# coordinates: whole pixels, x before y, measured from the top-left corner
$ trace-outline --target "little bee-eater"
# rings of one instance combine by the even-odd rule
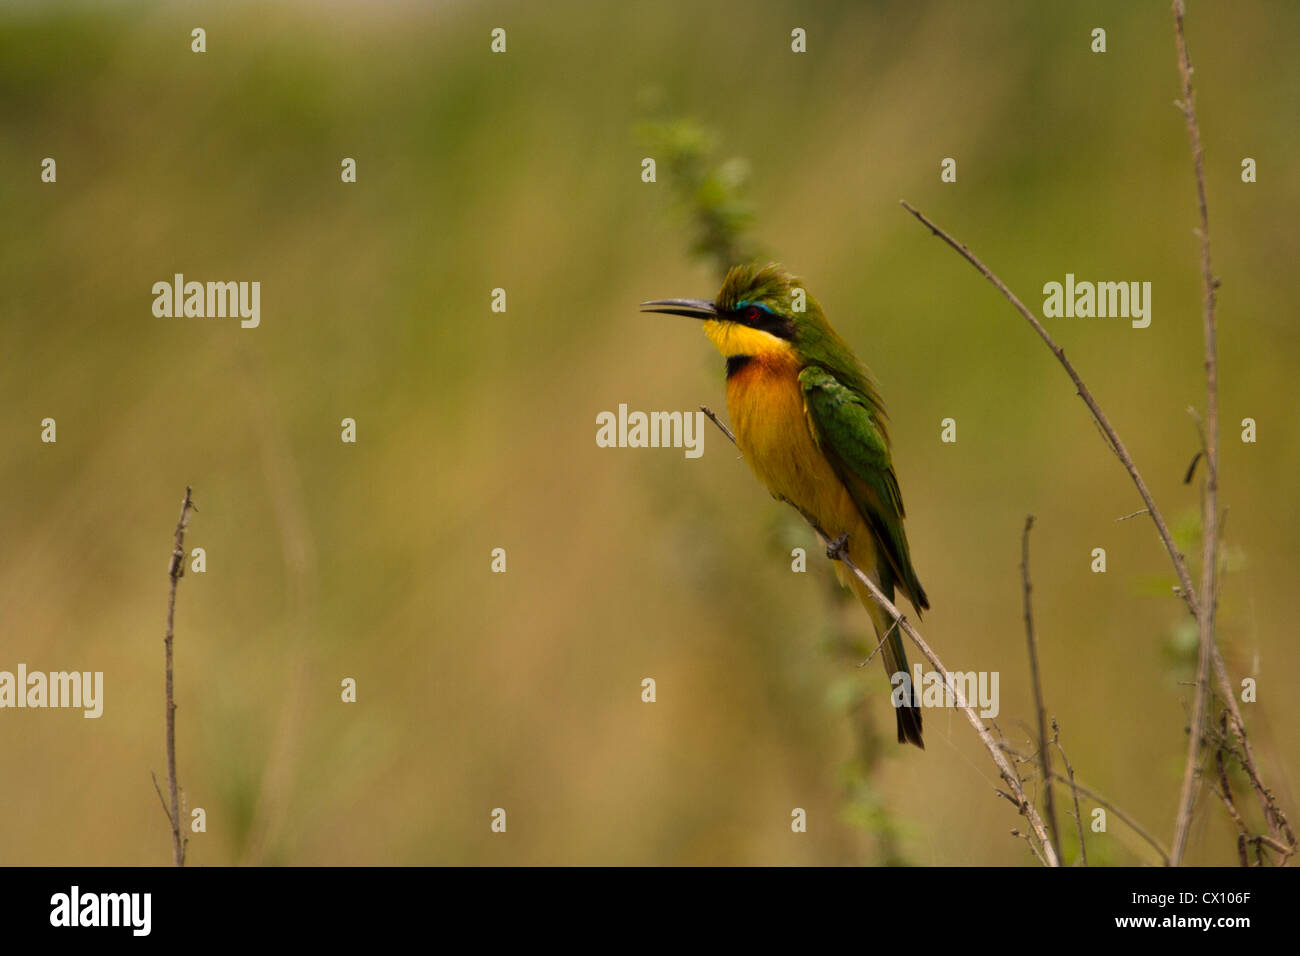
[[[829,323],[815,299],[785,269],[770,265],[732,267],[714,301],[671,299],[643,303],[642,310],[699,318],[706,334],[726,360],[727,406],[739,450],[754,472],[775,497],[792,505],[833,541],[847,534],[847,553],[890,599],[900,590],[919,613],[930,605],[914,569],[903,527],[904,506],[892,462],[884,406],[869,373]],[[901,635],[864,585],[837,562],[839,580],[851,586],[872,619],[888,676],[909,671]],[[898,740],[923,747],[920,705],[909,677],[891,697],[896,707]]]

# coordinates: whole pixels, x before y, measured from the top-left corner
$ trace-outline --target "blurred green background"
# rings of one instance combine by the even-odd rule
[[[1141,504],[1059,367],[997,292],[897,206],[905,197],[966,242],[1035,309],[1052,279],[1152,281],[1152,327],[1103,318],[1048,321],[1120,431],[1189,554],[1194,554],[1199,490],[1180,481],[1198,440],[1186,407],[1204,407],[1194,195],[1167,4],[655,3],[6,4],[0,23],[0,668],[104,670],[105,714],[98,722],[68,711],[0,711],[0,863],[159,864],[170,861],[168,830],[148,773],[164,774],[162,642],[171,533],[188,483],[199,507],[186,545],[206,548],[209,569],[180,583],[176,637],[179,779],[209,826],[190,840],[190,863],[1032,864],[991,763],[960,714],[929,713],[925,753],[894,746],[883,675],[841,646],[870,630],[863,611],[828,599],[829,564],[710,427],[703,454],[595,447],[595,415],[602,410],[724,408],[721,360],[689,321],[637,313],[642,299],[714,294],[714,270],[687,255],[690,233],[665,177],[643,184],[638,126],[650,113],[690,117],[748,165],[757,244],[796,271],[880,380],[889,408],[913,554],[933,604],[920,629],[951,668],[1001,671],[1001,728],[1026,748],[1032,716],[1017,571],[1024,515],[1037,515],[1031,557],[1045,694],[1076,772],[1168,841],[1180,782],[1193,636],[1150,521],[1115,521]],[[1220,307],[1226,573],[1219,630],[1231,670],[1260,679],[1259,703],[1244,708],[1270,783],[1293,809],[1300,673],[1291,596],[1300,551],[1295,314],[1300,7],[1272,3],[1192,4],[1187,27],[1198,87]],[[260,280],[262,323],[153,317],[151,285],[178,272],[197,280]],[[1206,794],[1188,861],[1234,863],[1232,829]],[[1088,842],[1091,863],[1149,863],[1156,858],[1115,819]],[[790,573],[791,547],[810,549],[809,574]],[[1238,421],[1257,419],[1259,443],[1242,445]],[[1107,548],[1109,573],[1089,573],[1092,548]],[[358,444],[339,442],[341,418],[358,420]],[[491,28],[507,29],[508,53],[489,53]],[[340,183],[341,158],[356,157],[359,182]],[[1243,156],[1258,160],[1259,183],[1239,181]],[[508,810],[508,834],[489,832],[492,808]],[[939,183],[942,158],[957,159],[958,183]],[[494,547],[507,549],[508,573],[488,573]],[[958,443],[939,442],[942,418],[957,419]],[[339,702],[344,676],[358,680],[357,704]],[[808,833],[790,833],[792,808],[808,810]],[[808,54],[790,52],[792,28],[807,29]],[[40,443],[44,417],[58,420],[58,444]],[[57,159],[57,185],[38,180],[45,156]],[[1089,51],[1095,26],[1108,30],[1108,53]],[[489,311],[492,288],[507,289],[508,312]],[[194,26],[207,29],[207,53],[190,52]],[[640,702],[645,676],[658,680],[658,702]]]

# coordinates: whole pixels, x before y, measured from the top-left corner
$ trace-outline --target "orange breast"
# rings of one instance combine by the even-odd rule
[[[747,364],[728,379],[728,410],[741,452],[758,478],[774,495],[789,502],[816,521],[831,537],[847,532],[850,537],[850,553],[856,563],[869,574],[876,568],[876,551],[871,533],[852,498],[815,442],[797,378],[799,369],[792,356],[778,355],[753,357]]]

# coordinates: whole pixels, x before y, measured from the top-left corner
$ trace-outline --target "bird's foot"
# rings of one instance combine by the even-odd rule
[[[826,552],[827,557],[833,560],[838,560],[847,554],[848,533],[844,533],[828,544]]]

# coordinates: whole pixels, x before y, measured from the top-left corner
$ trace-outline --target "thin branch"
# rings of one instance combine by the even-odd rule
[[[1043,866],[1049,866],[1049,863],[1032,839],[1029,834],[1022,833],[1017,829],[1013,828],[1010,832],[1012,836],[1024,839],[1031,850]],[[1000,791],[999,791],[997,792],[1004,796],[1008,796]]]
[[[847,550],[847,533],[834,538],[821,529],[811,517],[799,512],[823,541],[828,542],[827,557],[842,563],[868,590],[878,605],[887,612],[937,672],[944,676],[945,686],[952,689],[956,705],[962,710],[991,756],[1012,794],[995,791],[1007,797],[1027,819],[1041,847],[1044,865],[1059,866],[1059,858],[1052,847],[1040,815],[1025,795],[1020,780],[981,718],[966,701],[960,687],[934,652],[893,603],[880,590],[877,584],[852,561]],[[734,443],[734,435],[707,409],[703,409]]]
[[[700,409],[726,436],[735,446],[737,444],[735,435],[727,425],[707,406],[701,404]]]
[[[1246,848],[1249,841],[1249,830],[1236,807],[1226,769],[1226,763],[1224,759],[1224,747],[1220,746],[1215,751],[1215,758],[1219,788],[1214,791],[1223,803],[1237,830],[1237,848],[1240,865],[1246,867],[1250,866]]]
[[[1192,155],[1198,199],[1203,331],[1207,398],[1204,446],[1206,481],[1203,503],[1202,559],[1200,587],[1199,642],[1196,690],[1183,780],[1171,853],[1171,865],[1180,865],[1185,851],[1191,825],[1199,775],[1200,751],[1206,717],[1212,651],[1215,646],[1216,584],[1218,529],[1218,415],[1217,336],[1215,313],[1217,281],[1211,271],[1210,238],[1203,163],[1203,152],[1196,113],[1191,65],[1184,34],[1184,6],[1182,0],[1174,0],[1172,6],[1175,42],[1182,89],[1181,109],[1185,118]]]
[[[180,801],[180,817],[179,822],[181,827],[182,853],[182,862],[186,858],[188,843],[188,828],[184,823],[190,820],[190,814],[186,794],[184,788],[178,786],[179,797]]]
[[[876,647],[872,650],[868,657],[857,665],[860,668],[866,666],[875,656],[880,651],[884,644],[896,629],[899,621],[895,621],[877,643]]]
[[[1273,792],[1266,787],[1259,773],[1235,697],[1235,689],[1215,646],[1213,662],[1220,697],[1225,705],[1230,726],[1241,748],[1235,754],[1260,802],[1267,823],[1274,838],[1281,840],[1289,846],[1291,855],[1295,853],[1298,845],[1296,837],[1285,814],[1280,807]]]
[[[1111,801],[1095,791],[1057,771],[1052,770],[1052,780],[1068,784],[1081,796],[1104,808],[1125,824],[1155,850],[1160,856],[1162,861],[1167,865],[1169,858],[1168,852],[1158,839],[1127,813]],[[1026,754],[1004,743],[1003,750],[1022,761],[1028,762],[1034,759],[1033,755]]]
[[[1076,821],[1080,852],[1080,858],[1083,866],[1087,866],[1087,860],[1084,828],[1079,803],[1079,789],[1076,784],[1072,766],[1059,740],[1059,725],[1054,717],[1052,723],[1053,736],[1052,742],[1057,748],[1066,767],[1070,787],[1073,799],[1074,814]],[[1050,794],[1051,788],[1049,783],[1048,791]]]
[[[155,774],[152,770],[151,776],[163,810],[170,824],[172,820],[172,817],[165,798],[162,793]]]
[[[1258,852],[1263,846],[1273,850],[1282,855],[1277,866],[1285,866],[1287,859],[1295,853],[1295,849],[1284,845],[1263,834],[1258,834],[1250,838],[1249,842],[1255,845]]]
[[[1184,557],[1177,549],[1165,520],[1119,435],[1061,348],[1038,319],[1004,283],[965,246],[908,203],[900,200],[900,204],[934,234],[955,250],[1008,299],[1037,333],[1064,368],[1112,449],[1129,474],[1154,522],[1162,541],[1174,562],[1181,586],[1181,595],[1193,614],[1197,615],[1196,596]]]
[[[1184,557],[1175,545],[1167,525],[1142,477],[1119,436],[1064,353],[1034,314],[966,247],[905,201],[900,201],[901,205],[931,231],[965,259],[1010,301],[1042,339],[1064,368],[1116,456],[1129,474],[1153,521],[1174,567],[1180,585],[1175,590],[1199,625],[1200,617],[1197,595]],[[1217,647],[1211,643],[1210,651],[1216,684],[1229,712],[1231,729],[1241,746],[1241,759],[1259,799],[1274,837],[1295,847],[1296,841],[1285,816],[1272,793],[1262,783],[1235,695],[1235,689]]]
[[[174,612],[178,583],[184,572],[184,533],[188,526],[190,512],[195,509],[191,496],[191,489],[187,487],[179,519],[175,530],[174,545],[169,566],[170,587],[164,643],[165,651],[166,739],[170,809],[165,805],[172,833],[174,866],[184,867],[186,841],[181,832],[175,749],[175,711],[173,669]]]
[[[1265,834],[1252,834],[1236,805],[1227,773],[1227,757],[1233,757],[1243,766],[1240,751],[1234,747],[1228,730],[1229,716],[1226,711],[1220,711],[1217,731],[1212,725],[1206,733],[1214,745],[1217,774],[1219,786],[1210,788],[1223,803],[1238,832],[1238,857],[1245,861],[1245,847],[1254,844],[1260,864],[1264,862],[1262,848],[1266,847],[1280,854],[1277,866],[1286,866],[1288,861],[1297,851],[1289,826],[1284,829],[1283,839],[1292,841],[1289,845]],[[1247,861],[1241,865],[1250,865]]]
[[[1037,651],[1037,645],[1032,614],[1031,597],[1032,586],[1029,571],[1029,537],[1034,521],[1033,515],[1027,515],[1022,536],[1022,576],[1024,616],[1032,685],[1034,693],[1041,767],[1044,780],[1050,780],[1052,773],[1049,749],[1047,745],[1046,713],[1043,698]],[[1062,855],[1060,839],[1054,800],[1053,791],[1049,784],[1045,793],[1045,805],[1047,822],[1054,849],[1059,859]]]
[[[1002,753],[983,721],[965,699],[960,687],[935,653],[911,624],[879,588],[877,584],[854,563],[847,551],[847,535],[842,535],[833,540],[814,524],[814,528],[824,539],[833,541],[827,551],[828,557],[841,562],[868,590],[876,601],[895,621],[936,671],[942,675],[946,687],[951,687],[957,707],[962,710],[993,759],[1013,795],[1019,812],[1026,817],[1038,840],[1048,865],[1059,866],[1059,858],[1053,849],[1041,818],[1036,809],[1025,795],[1019,778]]]
[[[1075,792],[1105,808],[1125,824],[1159,853],[1163,862],[1168,866],[1169,854],[1160,841],[1134,819],[1120,808],[1097,793],[1074,780],[1054,771],[1053,778],[1064,783],[1068,783]]]

